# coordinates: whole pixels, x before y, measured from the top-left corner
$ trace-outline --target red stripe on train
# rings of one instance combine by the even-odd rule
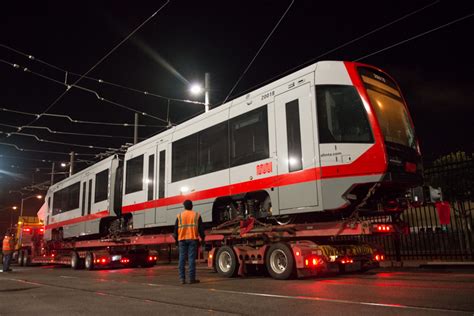
[[[375,144],[351,164],[313,168],[288,174],[273,176],[210,189],[145,202],[141,203],[124,206],[122,208],[122,213],[129,213],[152,208],[168,206],[182,203],[184,200],[189,199],[196,201],[238,194],[265,189],[325,179],[356,176],[365,176],[384,173],[386,169],[385,157],[384,152],[380,157],[380,146]]]
[[[81,222],[88,221],[101,218],[106,217],[110,215],[110,211],[109,210],[105,210],[96,213],[87,215],[72,219],[59,222],[53,223],[46,225],[45,224],[45,229],[52,229],[68,225],[76,224]]]

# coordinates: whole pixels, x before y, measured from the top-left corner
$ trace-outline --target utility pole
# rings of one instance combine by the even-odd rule
[[[70,161],[69,176],[72,176],[74,173],[74,163],[75,153],[72,151],[70,154]]]
[[[210,85],[210,73],[205,72],[205,85],[204,89],[205,95],[205,112],[208,112],[209,110],[210,101],[209,97]]]
[[[52,162],[51,178],[50,183],[51,187],[54,183],[54,178],[55,166],[55,162]]]
[[[135,113],[134,120],[134,144],[137,144],[138,140],[138,113]]]

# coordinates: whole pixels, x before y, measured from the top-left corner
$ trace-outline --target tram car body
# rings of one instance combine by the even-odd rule
[[[121,201],[117,202],[114,198],[114,191],[116,184],[116,179],[120,179],[117,175],[119,160],[117,156],[111,156],[51,186],[49,189],[45,199],[48,205],[45,221],[45,231],[44,236],[45,240],[58,240],[88,236],[95,236],[102,233],[105,230],[103,226],[117,218],[118,214],[115,212]]]
[[[152,137],[129,148],[124,157],[120,209],[108,214],[124,218],[131,229],[159,228],[173,225],[185,199],[191,199],[207,225],[220,223],[238,217],[251,215],[258,218],[280,220],[297,217],[308,222],[348,216],[363,203],[366,211],[401,211],[406,190],[421,183],[420,152],[408,109],[398,86],[390,76],[378,68],[358,63],[335,61],[326,61],[316,63],[277,80]],[[90,221],[79,207],[63,218],[55,214],[54,223],[80,218]],[[109,210],[114,198],[114,190],[109,190]],[[94,210],[105,209],[105,205]]]

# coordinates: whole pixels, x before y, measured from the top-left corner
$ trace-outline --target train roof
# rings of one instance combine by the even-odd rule
[[[197,122],[226,110],[235,105],[239,104],[255,97],[267,91],[283,84],[288,81],[293,80],[309,73],[314,72],[319,65],[324,64],[340,64],[344,61],[321,61],[303,68],[253,90],[225,103],[206,112],[196,116],[178,125],[151,137],[128,148],[127,153],[162,140],[172,135],[177,131],[185,128]]]
[[[48,192],[49,195],[50,191],[54,191],[61,188],[67,183],[74,182],[79,179],[83,176],[90,172],[95,168],[100,165],[102,165],[110,162],[115,159],[119,159],[117,155],[112,155],[98,162],[97,162],[90,166],[76,173],[71,176],[56,183],[49,187]]]

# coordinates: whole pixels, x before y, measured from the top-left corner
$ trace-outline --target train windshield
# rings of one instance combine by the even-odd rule
[[[365,68],[359,68],[359,72],[366,89],[372,105],[374,107],[378,121],[385,139],[385,141],[395,143],[416,149],[416,144],[414,130],[409,117],[407,110],[397,86],[389,77],[380,72]]]

